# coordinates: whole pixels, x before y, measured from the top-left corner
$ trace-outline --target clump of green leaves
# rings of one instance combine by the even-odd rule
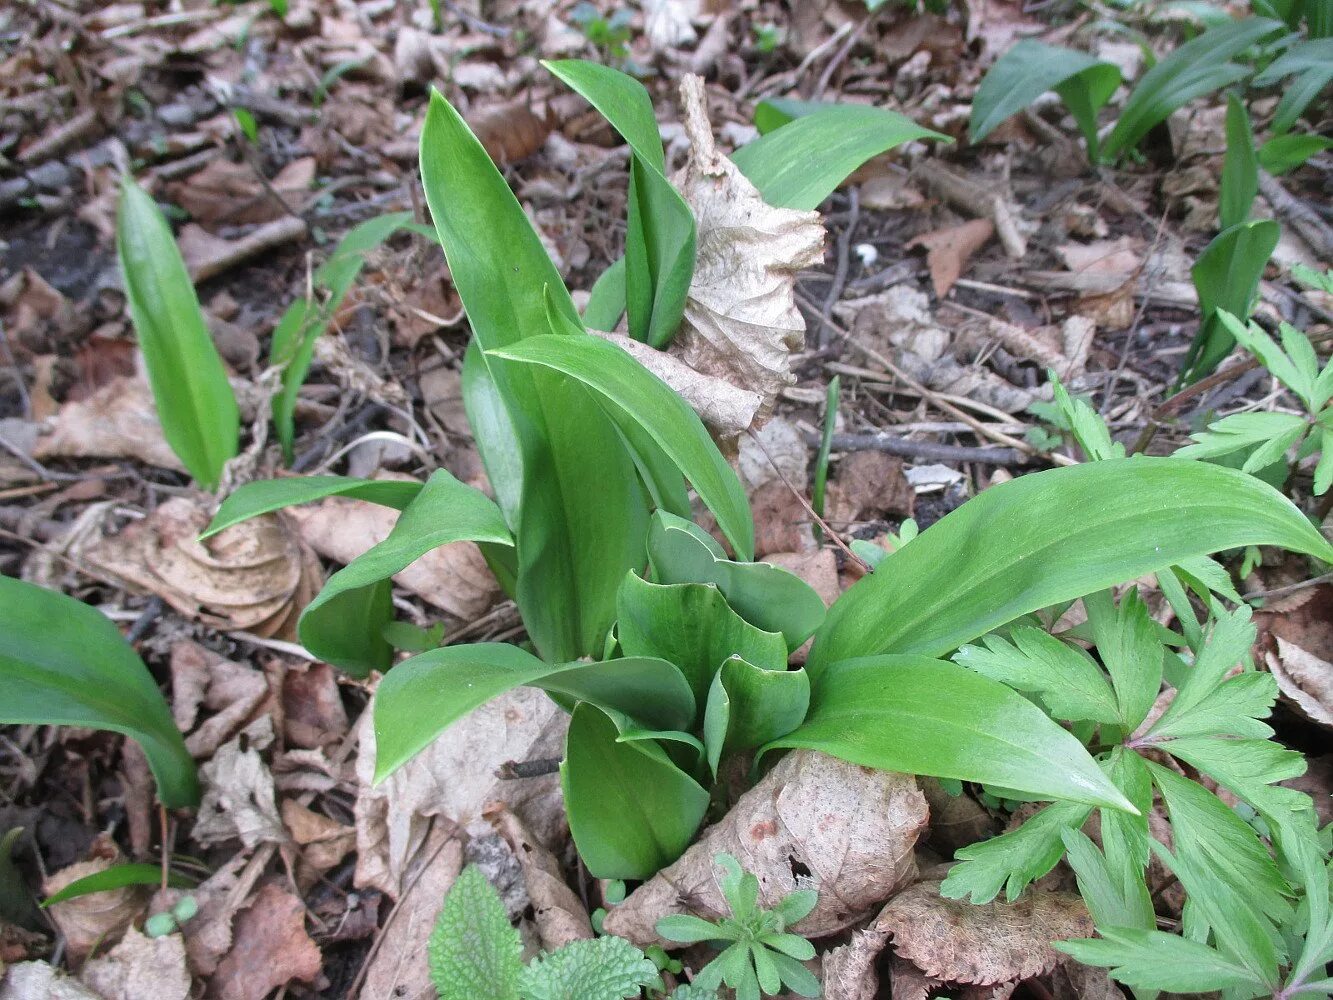
[[[1291,940],[1308,928],[1296,901],[1302,891],[1327,903],[1326,854],[1319,841],[1310,797],[1278,784],[1306,769],[1301,755],[1275,744],[1265,721],[1278,694],[1274,679],[1248,662],[1255,631],[1248,606],[1227,611],[1214,599],[1212,619],[1193,642],[1156,625],[1134,589],[1117,602],[1108,591],[1084,599],[1088,622],[1071,634],[1054,635],[1038,624],[1017,625],[958,651],[956,661],[1025,694],[1054,718],[1067,721],[1139,814],[1102,809],[1100,848],[1080,831],[1093,810],[1067,803],[1050,804],[1013,832],[958,851],[959,862],[942,885],[943,894],[987,902],[1003,890],[1010,900],[1066,856],[1103,940],[1059,945],[1082,961],[1115,967],[1114,974],[1131,986],[1185,992],[1244,986],[1241,996],[1278,995],[1282,985],[1306,974],[1310,947],[1322,954],[1328,941],[1298,949]],[[1152,855],[1174,873],[1187,893],[1184,938],[1159,933],[1144,874]],[[1150,837],[1147,818],[1155,793],[1164,803],[1172,826],[1172,850]],[[1235,810],[1188,774],[1205,776],[1241,800],[1245,808]],[[1154,721],[1148,718],[1165,680],[1175,695]],[[1168,768],[1147,752],[1165,753],[1180,766]]]
[[[1191,436],[1195,443],[1177,452],[1178,457],[1217,458],[1247,451],[1242,469],[1253,473],[1281,461],[1291,448],[1296,448],[1300,457],[1321,453],[1314,471],[1314,493],[1322,496],[1333,483],[1333,366],[1333,360],[1321,367],[1315,351],[1305,334],[1285,322],[1279,325],[1280,344],[1253,321],[1247,325],[1225,311],[1218,318],[1235,340],[1261,361],[1268,371],[1300,400],[1304,413],[1257,412],[1234,414],[1212,423],[1207,429]]]
[[[631,27],[633,19],[633,11],[625,7],[618,8],[608,15],[603,14],[595,4],[583,0],[569,13],[570,20],[579,27],[586,39],[613,60],[623,65],[629,58],[629,42],[632,36]]]
[[[714,942],[726,944],[721,953],[693,977],[694,985],[713,990],[724,983],[736,991],[736,1000],[756,1000],[782,992],[784,988],[804,997],[819,997],[820,981],[800,962],[814,958],[816,950],[806,938],[786,930],[810,913],[818,901],[814,890],[798,890],[788,894],[771,910],[758,905],[759,884],[755,874],[744,872],[735,857],[722,852],[713,858],[722,873],[718,883],[732,915],[712,922],[687,913],[663,917],[655,926],[659,936],[683,944]]]
[[[661,996],[665,991],[658,967],[633,945],[617,936],[571,942],[554,952],[542,954],[525,965],[522,958],[522,945],[518,931],[511,925],[499,895],[476,866],[470,865],[459,875],[445,899],[428,944],[429,972],[441,1000],[623,1000],[645,995]],[[671,1000],[716,1000],[716,994],[681,987],[671,993]]]

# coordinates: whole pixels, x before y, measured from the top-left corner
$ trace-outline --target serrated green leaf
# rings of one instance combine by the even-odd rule
[[[1251,412],[1231,415],[1209,425],[1206,430],[1192,434],[1191,438],[1195,443],[1175,452],[1177,458],[1196,459],[1215,458],[1248,449],[1255,449],[1244,463],[1245,471],[1252,472],[1265,467],[1280,458],[1305,432],[1308,424],[1300,417],[1293,414],[1270,412]]]
[[[63,594],[6,576],[0,576],[0,677],[5,693],[0,702],[0,723],[81,726],[123,733],[141,745],[158,786],[158,797],[168,808],[185,808],[198,804],[199,792],[194,763],[153,678],[138,655],[109,620],[97,610]]]
[[[1101,416],[1085,400],[1072,398],[1061,382],[1051,373],[1051,383],[1056,404],[1068,424],[1075,439],[1089,461],[1098,461],[1125,457],[1124,445],[1113,441],[1108,428]]]
[[[191,476],[206,490],[216,489],[226,462],[235,457],[239,448],[239,410],[224,366],[206,326],[192,282],[166,220],[152,198],[128,176],[123,179],[116,221],[116,248],[130,314],[135,329],[164,436]]]
[[[1126,731],[1133,732],[1146,717],[1160,692],[1164,650],[1157,634],[1157,628],[1137,590],[1130,588],[1116,605],[1110,592],[1104,591],[1084,598],[1097,650],[1110,676],[1120,708],[1120,720]]]
[[[928,138],[951,142],[950,137],[919,125],[897,112],[866,105],[830,104],[799,117],[735,151],[731,161],[753,183],[766,203],[777,208],[812,210],[818,207],[842,182],[869,159],[905,142]]]
[[[553,953],[539,956],[525,969],[521,978],[521,988],[524,1000],[622,1000],[640,997],[643,988],[660,981],[657,969],[638,948],[622,938],[610,936],[587,940],[572,941]]]
[[[1075,873],[1079,892],[1098,927],[1135,927],[1147,930],[1154,929],[1154,913],[1140,872],[1114,871],[1106,857],[1087,836],[1077,830],[1066,830],[1063,835],[1067,862]]]
[[[1264,986],[1263,982],[1245,968],[1205,945],[1162,931],[1107,927],[1098,929],[1103,939],[1078,939],[1053,942],[1052,946],[1086,965],[1110,968],[1112,978],[1140,990],[1161,990],[1176,993],[1199,993],[1238,987]]]
[[[982,646],[965,645],[953,657],[955,662],[1022,692],[1038,696],[1053,716],[1063,720],[1085,720],[1107,723],[1117,722],[1121,716],[1114,692],[1101,670],[1086,654],[1037,628],[1021,625],[1010,630],[1008,640],[994,634],[984,637]]]
[[[1079,829],[1093,811],[1091,807],[1077,803],[1057,802],[1042,808],[1014,831],[959,849],[955,854],[957,861],[941,885],[941,894],[947,898],[969,898],[977,905],[991,902],[1004,888],[1007,901],[1016,901],[1027,885],[1049,872],[1066,852],[1062,837],[1065,831]]]
[[[588,871],[598,878],[646,879],[677,859],[690,844],[709,803],[709,792],[673,764],[653,741],[618,743],[615,723],[601,710],[584,701],[574,709],[567,738],[565,759],[561,766],[562,785],[572,836]]]
[[[479,868],[470,864],[457,878],[446,896],[428,943],[428,959],[431,977],[441,1000],[519,1000],[519,985],[523,967],[521,959],[522,945],[518,931],[510,925],[504,905]]]
[[[1011,116],[1031,104],[1044,93],[1055,89],[1066,102],[1083,132],[1090,160],[1098,160],[1096,114],[1120,85],[1121,73],[1118,67],[1081,52],[1050,45],[1031,39],[1024,39],[1013,46],[988,70],[974,97],[969,132],[972,143],[978,142]]]
[[[801,747],[818,750],[862,766],[994,784],[1036,796],[1132,809],[1120,791],[1109,781],[1076,738],[1053,722],[1034,704],[1008,688],[952,663],[915,655],[884,655],[837,662],[826,667],[812,694],[810,713],[801,728],[770,743],[767,747]]]
[[[717,449],[698,415],[670,388],[617,345],[597,337],[552,335],[532,337],[488,353],[497,358],[558,372],[587,387],[602,404],[612,420],[642,429],[670,458],[690,482],[705,505],[713,512],[722,531],[742,560],[753,558],[754,529],[745,492],[738,478]]]
[[[574,663],[554,667],[518,647],[500,643],[474,643],[431,650],[404,661],[386,674],[377,689],[374,710],[376,741],[375,782],[381,780],[420,751],[454,721],[505,691],[524,685],[536,686],[572,701],[588,700],[666,729],[681,728],[695,716],[695,705],[688,685],[674,664],[648,657]]]
[[[1104,158],[1114,159],[1134,148],[1149,131],[1175,111],[1196,98],[1230,85],[1248,75],[1247,67],[1229,61],[1266,36],[1283,29],[1281,22],[1259,18],[1248,18],[1214,27],[1176,49],[1145,73],[1133,90],[1103,148]]]
[[[883,652],[941,655],[1021,615],[1162,569],[1195,556],[1251,544],[1277,544],[1333,562],[1333,550],[1292,503],[1271,487],[1235,470],[1177,459],[1136,458],[1098,462],[1032,474],[988,489],[936,523],[844,593],[818,630],[807,666],[818,694],[822,674],[833,661]]]

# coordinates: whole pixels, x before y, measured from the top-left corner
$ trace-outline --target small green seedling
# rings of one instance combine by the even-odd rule
[[[144,923],[144,933],[151,938],[163,937],[178,930],[198,913],[198,904],[195,898],[187,895],[180,900],[168,911],[149,916]]]
[[[665,992],[658,964],[629,942],[615,936],[574,941],[551,953],[542,953],[525,966],[519,932],[512,926],[499,895],[474,864],[463,871],[448,892],[428,944],[429,973],[441,1000],[623,1000],[642,997],[645,990],[657,998]],[[716,994],[680,987],[670,995],[671,1000],[716,1000]]]
[[[618,8],[609,15],[604,15],[595,5],[584,0],[570,12],[570,20],[579,27],[586,39],[612,59],[622,64],[628,59],[633,11],[625,7]]]
[[[771,911],[758,906],[759,883],[755,875],[744,871],[732,855],[720,852],[713,860],[722,871],[719,884],[732,915],[714,922],[688,914],[666,916],[657,922],[656,930],[663,938],[683,944],[706,942],[729,942],[720,954],[694,976],[693,985],[714,990],[724,983],[736,991],[736,1000],[759,1000],[760,996],[774,996],[786,989],[804,997],[819,997],[821,990],[818,978],[800,963],[815,957],[815,947],[805,938],[786,930],[811,913],[818,901],[814,890],[797,890],[785,896]]]

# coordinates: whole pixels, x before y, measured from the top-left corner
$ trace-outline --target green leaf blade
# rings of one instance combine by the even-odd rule
[[[441,1000],[520,1000],[519,984],[523,969],[520,933],[510,925],[503,903],[477,866],[469,865],[457,878],[446,897],[427,945],[427,953],[431,977]]]

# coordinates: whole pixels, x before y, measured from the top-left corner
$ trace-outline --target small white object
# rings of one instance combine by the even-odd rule
[[[870,267],[879,259],[879,253],[876,247],[869,243],[860,243],[855,246],[854,250],[861,262],[863,267]]]
[[[909,466],[904,469],[905,478],[918,494],[942,490],[964,478],[962,473],[943,464],[932,464],[921,466]]]

